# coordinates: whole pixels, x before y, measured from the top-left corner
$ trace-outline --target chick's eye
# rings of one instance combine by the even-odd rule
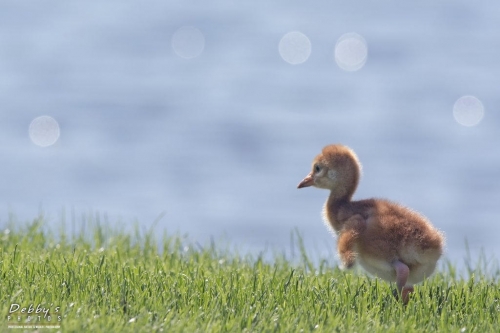
[[[316,172],[319,172],[321,170],[320,166],[316,164],[314,167],[314,171]]]

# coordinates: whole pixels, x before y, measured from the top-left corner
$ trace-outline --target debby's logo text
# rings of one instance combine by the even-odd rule
[[[60,310],[60,306],[56,306],[53,310],[49,307],[45,307],[40,304],[36,305],[30,303],[29,306],[22,306],[16,303],[12,303],[10,306],[9,311],[7,318],[7,321],[11,323],[14,322],[20,322],[22,321],[30,323],[46,323],[61,322],[62,316],[59,314]]]

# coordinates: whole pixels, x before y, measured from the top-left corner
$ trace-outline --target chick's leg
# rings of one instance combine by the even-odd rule
[[[409,300],[410,295],[414,290],[413,286],[404,286],[402,290],[402,300],[404,304],[407,304]]]
[[[407,304],[409,300],[409,294],[414,290],[412,286],[406,286],[409,274],[409,269],[407,265],[396,259],[392,264],[396,272],[396,281],[398,294],[401,294],[401,297],[404,304]]]

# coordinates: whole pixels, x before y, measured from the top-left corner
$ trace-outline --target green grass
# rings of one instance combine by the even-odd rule
[[[96,223],[85,232],[71,236],[56,236],[46,229],[41,218],[23,227],[8,226],[0,235],[0,310],[4,319],[0,331],[10,331],[8,324],[25,324],[26,314],[20,323],[13,319],[6,321],[12,303],[26,308],[31,304],[50,308],[52,325],[60,325],[59,329],[44,329],[40,331],[84,332],[377,332],[497,332],[500,325],[500,271],[486,272],[480,267],[467,278],[460,277],[451,264],[446,264],[430,279],[418,286],[409,304],[404,306],[392,297],[392,287],[385,282],[356,273],[343,271],[325,261],[313,266],[298,242],[303,258],[294,263],[279,255],[272,260],[239,256],[213,246],[203,248],[189,244],[182,237],[164,236],[161,243],[157,243],[153,234],[126,233],[109,230]],[[48,324],[46,319],[37,323]]]

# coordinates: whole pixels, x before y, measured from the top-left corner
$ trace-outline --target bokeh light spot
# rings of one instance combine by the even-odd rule
[[[455,103],[453,109],[453,114],[456,121],[460,124],[464,126],[474,126],[478,124],[482,119],[484,115],[484,108],[482,102],[477,98],[473,96],[467,95],[459,98]]]
[[[297,31],[293,31],[284,35],[281,39],[279,43],[279,52],[282,58],[287,62],[294,65],[304,63],[309,57],[311,53],[311,43],[308,37],[302,33]]]
[[[175,52],[178,56],[186,59],[190,59],[194,58],[198,56],[203,52],[205,45],[205,38],[201,31],[194,27],[188,26],[184,26],[175,31],[173,35],[171,43],[173,48]]]
[[[335,60],[338,66],[342,69],[348,71],[356,71],[360,69],[365,65],[367,58],[368,53],[368,49],[367,44],[364,38],[360,35],[356,33],[348,33],[341,36],[338,40],[335,47]]]
[[[49,116],[41,116],[32,120],[29,127],[29,136],[33,143],[37,145],[42,147],[46,147],[54,144],[58,139],[60,135],[60,131],[58,123],[55,119]]]

